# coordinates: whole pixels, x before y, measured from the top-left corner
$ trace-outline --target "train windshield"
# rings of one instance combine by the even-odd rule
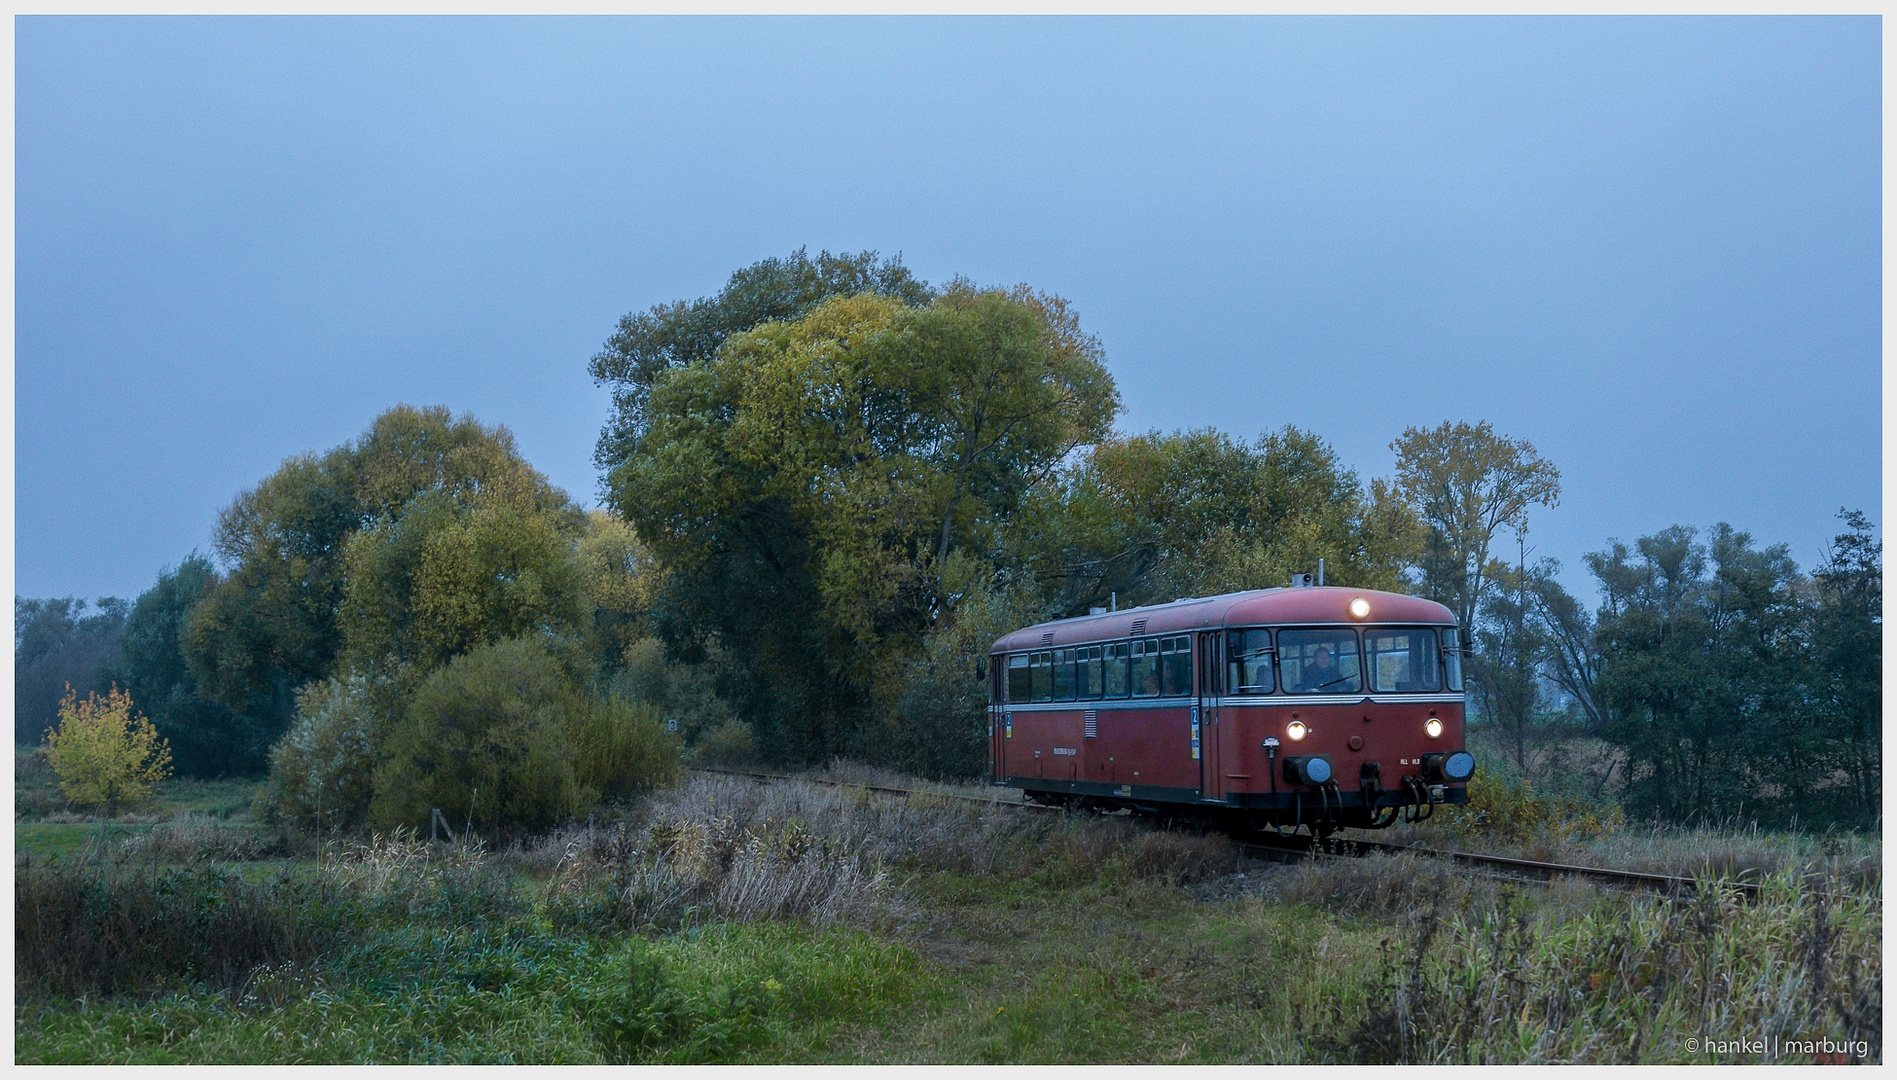
[[[1362,682],[1357,636],[1355,630],[1280,630],[1278,656],[1284,689],[1288,693],[1351,693],[1360,691]]]
[[[1414,693],[1439,691],[1441,687],[1439,656],[1440,650],[1434,630],[1423,628],[1386,629],[1367,628],[1364,634],[1372,690],[1376,692]]]

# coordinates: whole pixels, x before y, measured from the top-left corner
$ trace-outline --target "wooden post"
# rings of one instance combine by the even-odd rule
[[[439,808],[431,808],[431,841],[438,839],[441,833],[445,832],[450,842],[457,842],[455,835]]]

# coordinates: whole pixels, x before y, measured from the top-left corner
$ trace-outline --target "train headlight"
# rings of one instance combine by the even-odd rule
[[[1431,717],[1425,722],[1425,731],[1429,738],[1433,739],[1440,738],[1443,732],[1444,728],[1443,724],[1439,718]]]
[[[1332,779],[1333,771],[1330,761],[1323,755],[1287,757],[1284,761],[1283,771],[1285,780],[1290,783],[1309,785],[1320,785],[1328,782]]]
[[[1302,721],[1292,720],[1285,731],[1287,735],[1293,742],[1303,740],[1309,732],[1308,728]]]
[[[1349,605],[1349,610],[1352,616],[1359,619],[1365,618],[1368,614],[1370,609],[1369,601],[1360,597],[1352,600]]]

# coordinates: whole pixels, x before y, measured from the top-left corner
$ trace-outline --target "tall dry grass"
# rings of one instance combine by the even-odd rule
[[[671,926],[692,918],[806,918],[822,924],[846,921],[869,925],[905,918],[907,910],[892,886],[892,870],[931,869],[1010,878],[1043,875],[1074,881],[1112,870],[1182,884],[1231,872],[1237,862],[1237,847],[1224,838],[1148,829],[1125,821],[972,804],[923,791],[905,798],[795,781],[766,784],[712,774],[696,774],[675,788],[656,793],[633,816],[567,828],[504,854],[521,869],[551,871],[556,897],[609,896],[594,914],[636,926]]]
[[[121,858],[182,864],[253,861],[286,853],[283,843],[254,829],[231,825],[214,816],[188,813],[156,824],[149,830],[131,835],[120,842],[118,852]]]
[[[1309,997],[1306,1035],[1320,1056],[1364,1063],[1601,1062],[1730,1060],[1695,1052],[1687,1039],[1759,1040],[1770,1049],[1737,1060],[1812,1061],[1813,1056],[1790,1042],[1825,1038],[1863,1048],[1869,1059],[1881,1054],[1881,923],[1878,900],[1839,874],[1781,872],[1765,880],[1754,903],[1735,889],[1710,889],[1685,897],[1617,893],[1572,883],[1543,889],[1475,878],[1410,855],[1306,864],[1284,874],[1278,884],[1286,899],[1354,915],[1396,920],[1371,981],[1330,986],[1321,972]]]

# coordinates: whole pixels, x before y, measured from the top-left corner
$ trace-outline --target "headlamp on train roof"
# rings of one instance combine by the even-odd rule
[[[1443,732],[1444,728],[1442,721],[1435,717],[1430,717],[1425,724],[1425,730],[1428,737],[1432,739],[1440,738]]]
[[[1302,721],[1294,720],[1287,726],[1286,733],[1292,741],[1302,741],[1310,731]]]
[[[1359,619],[1366,618],[1371,608],[1366,598],[1358,597],[1350,601],[1349,611],[1352,616]]]

